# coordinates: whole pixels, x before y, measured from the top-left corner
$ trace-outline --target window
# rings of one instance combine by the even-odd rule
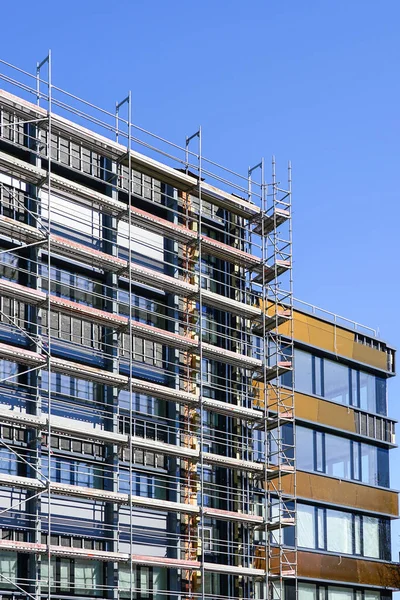
[[[197,499],[199,505],[216,507],[215,501],[217,503],[215,483],[215,472],[211,468],[205,467],[203,469],[203,479],[204,483],[203,488],[203,498],[200,490],[198,493],[198,501]],[[201,470],[199,465],[198,470],[198,475],[200,478],[200,472]]]
[[[297,468],[303,470],[310,471],[314,471],[314,430],[298,426],[296,429],[296,452]]]
[[[13,552],[0,552],[0,576],[1,588],[11,589],[15,589],[15,586],[13,584],[17,582],[17,554]]]
[[[329,434],[325,434],[325,445],[326,467],[326,473],[333,476],[347,479],[351,479],[351,441],[345,438]]]
[[[75,593],[85,595],[95,593],[100,593],[100,589],[96,590],[101,584],[102,567],[101,563],[96,563],[95,561],[85,560],[75,560],[74,576],[75,588]],[[69,573],[69,569],[65,568],[64,574],[60,573],[66,582]]]
[[[327,534],[327,542],[326,549],[332,552],[339,553],[352,554],[352,515],[346,512],[333,510],[326,510]]]
[[[347,405],[350,405],[350,369],[342,364],[325,359],[324,361],[324,397],[331,400]]]
[[[381,596],[382,595],[378,592],[373,591],[369,590],[366,590],[364,593],[364,600],[380,600]]]
[[[343,587],[338,587],[328,586],[328,600],[353,600],[353,593],[351,589],[341,588]]]
[[[156,261],[162,263],[164,256],[164,238],[162,235],[148,231],[134,225],[131,225],[131,240],[129,244],[129,224],[123,221],[119,221],[118,226],[118,233],[117,242],[121,250],[120,255],[126,257],[130,248],[133,260],[135,255],[139,255],[147,261]]]
[[[201,328],[202,326],[203,341],[214,344],[214,345],[218,345],[218,341],[222,341],[221,337],[218,333],[218,319],[215,314],[217,312],[203,305],[202,309]]]
[[[353,369],[336,361],[318,357],[299,349],[295,349],[295,388],[298,392],[317,395],[338,403],[362,408],[367,411],[384,415],[386,414],[386,380],[366,372]],[[289,382],[282,381],[283,384],[289,385]]]
[[[131,492],[130,479],[130,472],[125,470],[120,472],[119,481],[119,492],[150,498],[166,499],[167,483],[162,476],[151,475],[145,472],[137,472],[139,471],[132,472],[132,490]]]
[[[389,487],[389,450],[366,443],[361,443],[344,437],[317,431],[297,425],[296,429],[297,443],[297,468],[306,471],[315,471],[343,479],[360,481],[372,486]]]
[[[315,532],[316,528],[315,523],[315,509],[313,506],[305,505],[299,503],[297,507],[297,525],[298,529],[297,533],[298,539],[298,544],[300,547],[311,548],[316,548],[316,543]]]
[[[316,471],[321,472],[325,472],[325,465],[324,438],[324,434],[318,431],[314,432],[315,446],[316,450],[315,451],[316,466],[315,464]]]
[[[204,575],[204,594],[210,598],[214,598],[218,597],[221,593],[220,578],[220,574],[216,573],[207,573],[207,571]]]
[[[373,558],[380,558],[379,528],[379,519],[365,516],[363,518],[363,533],[364,551],[364,555]]]
[[[360,372],[360,382],[359,386],[360,398],[359,403],[360,407],[364,409],[372,412],[376,412],[376,390],[375,377],[367,373]]]
[[[299,547],[322,550],[339,554],[355,555],[373,558],[390,559],[390,536],[389,531],[390,525],[388,520],[383,518],[377,518],[345,511],[329,509],[298,503],[297,508],[297,535]]]
[[[119,565],[119,584],[120,596],[128,598],[131,596],[131,590],[134,599],[141,600],[153,598],[153,574],[150,568],[143,566],[132,567],[132,572],[130,566],[124,565]],[[158,583],[163,583],[163,578],[159,576],[157,578]]]
[[[154,595],[152,596],[153,600],[163,600],[168,597],[167,568],[153,567],[152,572],[150,572],[150,583],[151,581],[151,574],[153,582],[152,588]]]
[[[11,475],[16,475],[18,471],[17,455],[13,452],[7,448],[1,446],[0,451],[0,472]]]
[[[72,238],[90,245],[97,247],[99,243],[100,236],[100,213],[90,207],[86,207],[65,198],[61,198],[54,194],[51,194],[51,231],[62,235],[68,238]],[[41,212],[43,221],[47,221],[49,209],[48,196],[47,192],[42,192],[41,203]]]
[[[7,383],[9,384],[16,383],[17,378],[18,368],[17,363],[5,360],[0,360],[0,383]]]
[[[308,394],[314,394],[313,377],[313,358],[311,354],[299,350],[295,350],[295,388],[300,392]]]
[[[73,593],[86,596],[100,596],[103,583],[103,567],[102,563],[90,560],[81,559],[51,558],[50,581],[53,592]],[[45,557],[41,562],[41,579],[44,584],[47,584],[49,577],[48,563]]]
[[[57,373],[52,372],[51,377],[51,390],[52,392],[70,396],[77,395],[76,392],[78,384],[77,381],[68,376]],[[48,391],[49,387],[48,371],[41,371],[41,384],[42,390]],[[89,396],[87,399],[91,399]]]
[[[71,561],[65,560],[61,560],[59,563],[59,579],[58,577],[59,587],[60,591],[65,591],[65,592],[69,591],[70,587],[72,566]],[[80,590],[82,594],[88,593],[88,590]],[[75,585],[77,584],[77,580],[75,578]],[[75,574],[76,577],[76,571]]]
[[[102,489],[102,483],[101,467],[93,463],[81,461],[76,461],[56,456],[52,456],[51,463],[50,480],[69,485],[77,485],[85,487],[89,487],[98,489]],[[42,473],[48,478],[48,456],[42,456]]]
[[[298,586],[298,596],[299,600],[318,600],[317,597],[317,586],[314,584],[299,583]]]
[[[298,582],[298,600],[354,600],[354,598],[357,600],[381,600],[381,595],[379,591],[354,589],[350,587],[328,586],[320,584],[317,585],[304,582]]]
[[[213,534],[212,527],[203,527],[204,545],[204,552],[210,553],[213,549]],[[199,537],[201,537],[201,530],[199,530]]]
[[[2,252],[0,255],[0,276],[8,280],[14,281],[18,281],[18,257],[12,253],[6,252]]]
[[[98,308],[102,308],[102,301],[103,285],[97,280],[64,270],[52,266],[50,270],[51,287],[51,291],[54,295],[78,302],[90,306]],[[41,288],[44,292],[48,290],[48,265],[39,265],[39,272],[41,276]]]
[[[123,566],[119,566],[119,585],[120,595],[124,597],[125,596],[130,596],[131,588],[135,594],[136,589],[136,570],[134,566],[131,573],[130,567]]]
[[[377,448],[366,444],[361,444],[361,473],[362,475],[361,480],[365,483],[370,483],[373,485],[378,485],[377,456]]]

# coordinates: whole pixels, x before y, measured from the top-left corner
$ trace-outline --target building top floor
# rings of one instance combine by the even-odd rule
[[[297,299],[294,302],[294,338],[299,346],[304,345],[326,354],[350,365],[358,366],[377,373],[384,377],[395,376],[395,348],[377,336],[377,331],[373,329]],[[283,334],[288,329],[288,323],[280,327]]]

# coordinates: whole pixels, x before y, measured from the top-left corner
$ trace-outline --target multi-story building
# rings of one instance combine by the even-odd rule
[[[278,183],[273,162],[271,179],[266,182],[263,160],[243,178],[202,157],[200,130],[180,148],[131,125],[129,96],[118,105],[114,116],[50,85],[50,58],[39,65],[36,78],[2,63],[4,90],[0,92],[0,431],[0,588],[2,598],[77,597],[153,599],[294,599],[297,591],[300,600],[376,600],[389,598],[399,583],[398,568],[390,556],[390,520],[397,517],[397,494],[389,488],[389,451],[394,445],[394,422],[387,415],[386,381],[395,374],[394,350],[369,329],[292,300],[291,175],[285,188]]]

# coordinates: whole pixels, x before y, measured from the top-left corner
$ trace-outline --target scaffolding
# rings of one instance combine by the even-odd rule
[[[0,77],[7,89],[0,91],[0,330],[0,358],[6,365],[1,382],[0,424],[24,433],[23,445],[0,438],[1,444],[22,465],[17,473],[0,472],[0,487],[14,498],[10,506],[0,505],[0,527],[9,533],[0,540],[1,551],[27,555],[28,576],[14,579],[1,575],[7,585],[31,599],[56,596],[61,584],[53,562],[57,557],[104,562],[104,579],[84,592],[110,598],[135,598],[139,588],[137,567],[168,568],[169,586],[147,594],[155,598],[268,598],[282,600],[286,580],[297,580],[296,541],[288,545],[284,532],[295,527],[296,504],[295,442],[286,440],[285,431],[294,430],[291,166],[286,190],[278,183],[273,158],[271,180],[267,183],[263,159],[243,177],[203,157],[201,128],[180,147],[133,125],[131,92],[109,113],[53,85],[50,52],[32,75],[3,61]],[[79,460],[66,478],[62,447],[82,448],[85,444],[98,449],[102,459]],[[84,518],[74,535],[70,516],[59,512],[66,497],[72,514],[86,514],[85,502],[101,517]],[[208,592],[206,580],[213,573],[227,578],[224,593]],[[137,454],[162,457],[163,468],[144,464],[138,477]],[[162,519],[165,539],[140,523]],[[283,484],[284,477],[291,477],[290,494]],[[281,335],[280,326],[289,323],[289,334]],[[141,480],[149,482],[143,495]]]

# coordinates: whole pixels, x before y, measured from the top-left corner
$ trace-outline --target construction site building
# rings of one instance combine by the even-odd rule
[[[391,560],[390,521],[398,516],[397,493],[389,488],[389,450],[395,446],[394,421],[387,414],[387,380],[395,374],[395,352],[373,330],[292,298],[292,217],[290,164],[285,185],[278,180],[274,159],[269,171],[262,160],[242,176],[203,157],[201,128],[180,147],[132,124],[130,92],[112,111],[103,110],[53,85],[50,53],[31,74],[0,60],[0,386],[0,595],[2,599],[81,598],[172,600],[200,599],[225,600],[388,600],[399,584],[399,566]]]

